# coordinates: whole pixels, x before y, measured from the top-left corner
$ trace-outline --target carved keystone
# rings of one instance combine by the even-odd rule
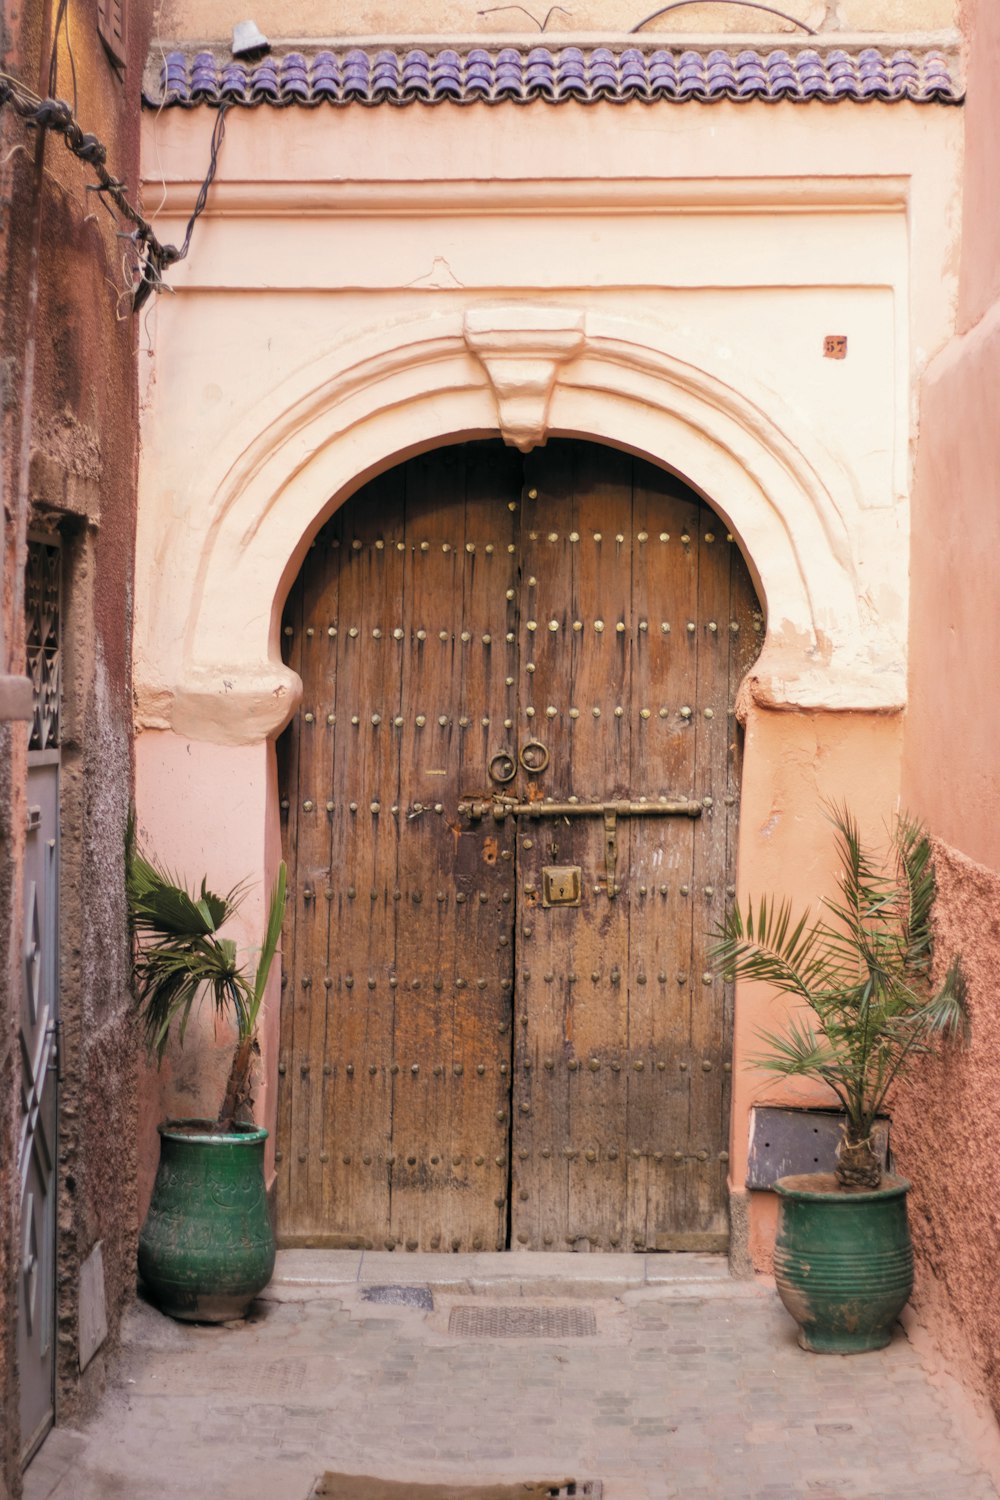
[[[501,434],[506,443],[524,453],[543,442],[547,434],[548,409],[560,366],[582,353],[586,340],[583,312],[567,308],[549,308],[528,304],[469,309],[464,318],[464,337],[469,350],[481,360],[494,391]]]

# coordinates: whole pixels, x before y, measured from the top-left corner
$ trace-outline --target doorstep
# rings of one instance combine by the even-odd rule
[[[727,1257],[707,1254],[517,1253],[422,1254],[381,1251],[286,1249],[278,1252],[274,1276],[265,1296],[284,1301],[282,1294],[314,1294],[364,1286],[421,1285],[443,1293],[513,1296],[585,1297],[610,1296],[645,1289],[732,1284]]]

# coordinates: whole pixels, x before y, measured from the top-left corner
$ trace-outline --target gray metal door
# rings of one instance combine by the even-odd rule
[[[21,1126],[19,1142],[21,1197],[21,1247],[19,1281],[18,1360],[20,1379],[20,1422],[22,1461],[26,1462],[53,1423],[57,1117],[59,776],[60,548],[46,540],[30,542],[26,589],[28,670],[34,685],[34,715],[28,754],[27,825],[24,874],[22,999],[20,1025],[21,1085]]]

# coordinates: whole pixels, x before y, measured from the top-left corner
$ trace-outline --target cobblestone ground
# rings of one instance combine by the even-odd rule
[[[597,1334],[555,1338],[481,1338],[448,1333],[452,1307],[499,1305],[498,1297],[435,1289],[433,1310],[371,1303],[360,1284],[336,1288],[276,1287],[244,1325],[219,1328],[175,1325],[141,1303],[130,1317],[116,1379],[96,1420],[81,1433],[55,1431],[27,1475],[26,1500],[307,1500],[316,1477],[327,1469],[413,1480],[601,1479],[606,1500],[716,1500],[720,1497],[826,1500],[986,1500],[998,1493],[960,1432],[955,1409],[929,1379],[902,1332],[884,1352],[845,1359],[808,1355],[795,1344],[793,1326],[767,1286],[709,1279],[675,1286],[653,1286],[570,1302],[521,1293],[517,1306],[592,1308]]]

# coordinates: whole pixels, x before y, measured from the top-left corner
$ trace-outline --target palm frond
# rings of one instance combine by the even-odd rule
[[[717,942],[709,949],[709,958],[721,969],[738,977],[770,983],[785,993],[793,993],[810,1002],[826,987],[831,977],[831,955],[824,942],[824,926],[820,922],[808,927],[809,912],[794,921],[791,903],[770,901],[764,897],[759,901],[755,917],[753,902],[747,904],[746,918],[735,905],[716,932]]]
[[[829,804],[826,811],[834,827],[838,862],[837,895],[824,901],[825,914],[811,922],[808,913],[796,919],[790,903],[765,897],[747,905],[745,916],[735,907],[716,930],[710,959],[724,976],[766,982],[777,992],[793,996],[812,1010],[817,1024],[791,1017],[784,1031],[758,1033],[768,1052],[751,1060],[756,1066],[787,1076],[809,1077],[831,1088],[863,1140],[892,1086],[915,1058],[941,1040],[966,1037],[968,1020],[960,961],[955,958],[938,990],[930,993],[931,928],[934,882],[930,841],[918,821],[901,814],[892,829],[890,854],[882,860],[863,842],[856,820],[845,805]]]
[[[214,933],[237,912],[243,899],[244,887],[238,886],[222,897],[210,891],[203,879],[199,896],[192,895],[178,878],[157,865],[133,846],[127,865],[126,887],[133,929],[138,932],[167,932],[180,937]]]
[[[265,937],[256,974],[252,983],[240,963],[235,940],[219,935],[219,930],[239,908],[247,890],[243,883],[221,896],[210,890],[203,879],[198,893],[191,893],[182,882],[139,851],[136,844],[134,822],[131,818],[126,833],[126,888],[134,948],[133,971],[136,1008],[150,1055],[161,1059],[174,1029],[182,1045],[193,1009],[205,997],[209,997],[218,1018],[233,1018],[240,1041],[253,1037],[268,974],[279,941],[287,877],[282,863],[271,900]]]
[[[251,993],[250,1030],[254,1026],[262,1003],[272,963],[277,950],[284,918],[287,877],[286,865],[283,860],[279,866],[269,905],[266,929]]]
[[[923,971],[929,966],[931,947],[931,911],[935,894],[935,885],[930,842],[921,826],[913,820],[904,816],[898,822],[896,847],[900,867],[905,904],[902,914],[902,935],[906,948],[906,961],[909,968]]]
[[[757,1038],[769,1048],[768,1052],[751,1057],[749,1061],[754,1066],[787,1075],[812,1076],[835,1069],[839,1062],[838,1054],[825,1037],[821,1037],[809,1023],[791,1018],[784,1033],[758,1031]]]

